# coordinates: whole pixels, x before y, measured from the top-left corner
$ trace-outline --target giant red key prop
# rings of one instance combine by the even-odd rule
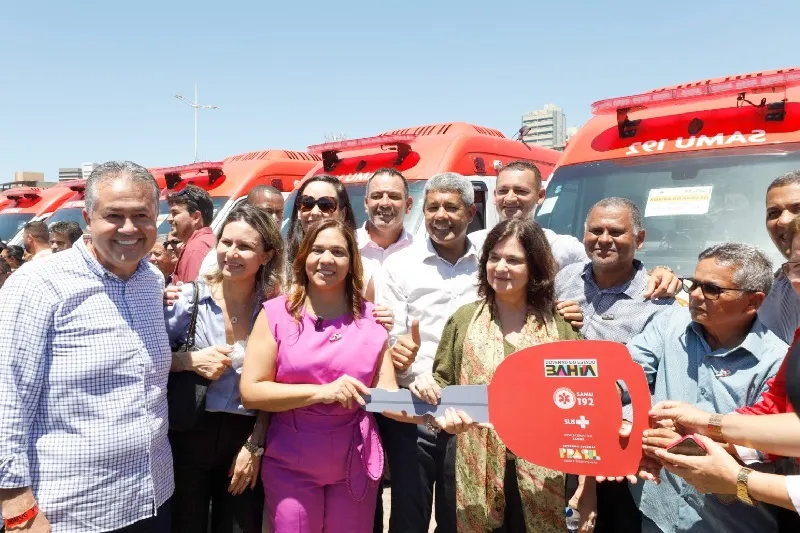
[[[488,388],[484,386],[450,386],[443,390],[441,404],[433,406],[411,397],[409,391],[391,392],[374,389],[366,408],[371,411],[405,411],[412,414],[441,414],[447,408],[463,409],[477,422],[490,422],[505,445],[516,455],[538,465],[563,472],[581,475],[616,477],[636,473],[642,454],[642,433],[647,428],[651,399],[643,368],[632,360],[626,347],[614,341],[559,341],[527,348],[508,356],[498,367]],[[634,412],[631,435],[625,447],[619,437],[622,413],[617,381],[623,381],[627,387]]]

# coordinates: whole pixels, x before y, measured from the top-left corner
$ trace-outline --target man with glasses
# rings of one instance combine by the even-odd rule
[[[644,368],[654,401],[671,400],[689,402],[710,413],[726,413],[741,407],[755,404],[767,387],[767,381],[776,374],[788,347],[757,318],[758,310],[771,287],[773,278],[771,262],[761,250],[749,244],[726,243],[709,247],[701,253],[693,277],[680,280],[689,297],[689,310],[675,306],[654,318],[642,333],[632,338],[627,344],[631,357]],[[703,530],[703,524],[714,524],[719,530],[734,533],[777,531],[776,510],[764,505],[753,507],[740,502],[725,501],[712,494],[702,494],[678,476],[662,470],[660,484],[642,483],[631,485],[630,489],[643,515],[642,528],[643,533],[672,533]],[[679,434],[660,434],[660,441],[670,442]],[[630,420],[630,406],[626,406],[626,418]],[[634,413],[636,417],[647,413]]]

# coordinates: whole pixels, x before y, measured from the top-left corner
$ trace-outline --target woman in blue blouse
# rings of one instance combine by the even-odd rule
[[[172,531],[184,533],[208,533],[208,510],[211,503],[211,530],[217,533],[260,533],[264,498],[258,475],[268,414],[245,410],[239,395],[239,382],[246,340],[263,302],[279,294],[283,269],[283,246],[279,229],[271,217],[252,206],[242,205],[233,210],[218,233],[216,250],[219,269],[197,281],[197,295],[192,284],[182,285],[180,299],[164,309],[170,341],[174,347],[186,342],[194,299],[199,298],[194,351],[173,353],[172,372],[191,371],[211,380],[206,397],[205,413],[191,430],[169,432],[175,471],[175,491],[172,499],[173,519]]]

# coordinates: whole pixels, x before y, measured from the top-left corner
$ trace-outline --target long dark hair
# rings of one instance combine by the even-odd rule
[[[513,218],[499,223],[488,234],[482,250],[478,275],[478,294],[490,304],[492,311],[496,313],[495,292],[488,282],[487,273],[487,265],[490,253],[498,243],[508,237],[514,236],[525,251],[525,258],[529,273],[526,294],[526,300],[529,306],[536,312],[551,315],[555,313],[555,277],[558,269],[548,241],[540,226],[534,221]]]
[[[345,290],[348,303],[348,308],[355,319],[361,318],[364,303],[363,288],[363,269],[359,250],[354,232],[345,224],[338,220],[331,218],[319,221],[311,226],[302,241],[292,266],[293,270],[294,284],[287,300],[286,309],[299,323],[301,314],[308,292],[308,286],[309,280],[306,271],[306,261],[312,249],[317,236],[324,230],[332,228],[338,230],[344,237],[347,242],[350,259],[350,271],[345,281]]]
[[[240,221],[245,223],[251,227],[260,235],[265,252],[273,250],[273,256],[270,261],[260,267],[256,274],[256,290],[260,301],[266,300],[279,295],[281,290],[284,267],[283,243],[279,228],[273,218],[261,210],[244,202],[233,209],[223,223],[217,233],[217,242],[222,237],[225,227],[230,223]],[[204,277],[208,283],[218,283],[222,281],[222,274],[219,267]]]
[[[323,182],[332,185],[336,192],[337,202],[339,210],[344,210],[344,214],[343,223],[354,233],[356,224],[354,214],[349,197],[345,188],[339,179],[333,176],[322,174],[312,177],[307,180],[299,187],[295,196],[289,220],[289,227],[287,237],[287,258],[288,264],[292,264],[297,254],[304,236],[299,217],[300,200],[304,194],[305,188],[310,184],[316,182]]]

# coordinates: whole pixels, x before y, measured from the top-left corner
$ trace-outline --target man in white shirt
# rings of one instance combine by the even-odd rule
[[[510,218],[533,218],[535,208],[544,200],[545,192],[542,186],[541,173],[535,165],[526,161],[514,161],[504,166],[498,173],[494,195],[494,203],[501,221]],[[583,243],[571,235],[560,235],[547,228],[542,228],[551,248],[552,253],[561,269],[573,263],[583,263],[589,260]],[[646,290],[642,295],[646,298],[672,298],[679,290],[679,280],[671,270],[666,267],[655,267],[650,273]],[[490,228],[470,233],[469,238],[480,252]]]
[[[407,353],[414,361],[409,369],[397,371],[400,386],[408,386],[417,375],[431,371],[441,333],[447,319],[461,306],[477,299],[478,249],[467,239],[466,231],[476,212],[473,187],[467,179],[456,173],[444,173],[432,177],[425,186],[423,212],[429,237],[391,255],[384,263],[386,282],[382,302],[392,308],[395,317],[391,337],[398,341],[392,349]],[[425,426],[416,426],[394,422],[382,427],[392,481],[392,510],[389,528],[390,533],[427,531],[430,520],[434,484],[437,492],[436,519],[440,531],[454,531],[455,526],[445,511],[447,492],[443,485],[442,467],[447,434],[438,435]],[[409,343],[407,333],[415,321],[419,322],[420,345]]]
[[[32,221],[24,225],[23,230],[23,242],[25,250],[31,257],[28,261],[33,261],[41,259],[52,254],[49,242],[49,232],[47,224],[43,221]]]
[[[410,212],[414,200],[409,196],[407,179],[399,172],[390,168],[384,168],[376,171],[367,182],[364,204],[368,219],[357,231],[357,240],[362,259],[365,284],[372,279],[374,290],[373,301],[380,301],[380,288],[382,281],[383,262],[391,255],[411,245],[413,241],[413,236],[404,229],[405,216]]]
[[[506,165],[498,172],[494,196],[494,203],[501,221],[510,218],[532,218],[536,207],[544,200],[545,191],[542,185],[541,173],[535,165],[526,161],[514,161]],[[571,235],[559,235],[547,228],[542,228],[550,244],[553,255],[561,268],[570,264],[583,262],[588,260],[583,243]],[[470,233],[469,238],[477,248],[481,249],[491,227]]]

